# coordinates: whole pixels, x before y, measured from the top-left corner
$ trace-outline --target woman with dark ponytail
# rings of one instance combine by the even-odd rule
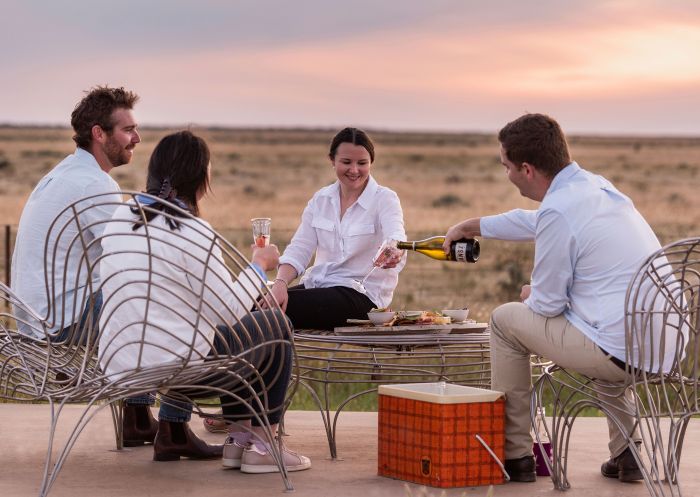
[[[250,266],[243,269],[234,282],[225,264],[221,250],[212,237],[207,221],[192,218],[200,215],[199,202],[210,189],[210,151],[205,141],[189,131],[182,131],[165,136],[155,148],[149,162],[146,195],[137,195],[134,204],[119,206],[105,231],[100,269],[104,298],[99,349],[101,367],[106,374],[119,375],[144,367],[157,367],[195,356],[238,353],[243,346],[254,348],[268,341],[264,322],[270,323],[270,317],[262,317],[263,312],[279,314],[272,321],[284,323],[286,318],[278,311],[249,312],[264,288],[265,272],[277,268],[280,253],[275,245],[253,248]],[[224,467],[255,473],[279,471],[264,441],[265,430],[256,424],[256,418],[226,395],[221,396],[224,418],[228,421],[229,435],[224,446],[206,444],[189,429],[192,405],[175,399],[177,389],[172,397],[162,396],[158,431],[154,444],[154,460],[167,461],[182,458],[223,458]],[[276,341],[267,351],[265,366],[260,373],[273,433],[280,420],[291,372],[291,349]],[[283,459],[288,471],[306,470],[311,464],[308,458],[285,449]],[[200,307],[186,305],[198,296],[201,302]],[[213,247],[209,252],[202,247]]]

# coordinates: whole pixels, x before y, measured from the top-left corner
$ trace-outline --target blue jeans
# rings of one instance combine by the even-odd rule
[[[91,329],[98,330],[98,319],[103,303],[103,298],[102,291],[100,290],[89,297],[77,327],[74,322],[57,333],[52,341],[53,343],[63,343],[71,339],[74,343],[77,337],[77,343],[83,345],[87,343],[86,326],[89,318]],[[93,341],[97,339],[98,332],[93,334]]]
[[[267,397],[268,420],[272,424],[279,423],[288,386],[291,375],[292,355],[291,345],[284,343],[275,343],[257,349],[244,357],[252,366],[236,365],[235,375],[247,376],[255,393],[259,398],[264,392]],[[225,326],[219,326],[213,345],[212,357],[218,354],[235,356],[241,354],[250,348],[279,336],[278,331],[269,325],[276,326],[275,322],[289,322],[286,317],[278,311],[257,311],[241,319],[242,326],[248,333],[252,341],[244,344],[240,338],[246,335],[240,331],[241,325],[236,324],[232,329]],[[166,396],[162,399],[159,415],[160,420],[175,422],[187,422],[191,420],[192,404],[179,399]],[[233,397],[223,394],[220,398],[224,417],[230,421],[252,419],[253,426],[258,424],[253,415],[242,403],[235,401]],[[215,385],[221,388],[231,388],[234,382],[240,384],[230,392],[245,398],[251,394],[246,386],[226,375],[209,377],[204,385]],[[200,397],[208,397],[206,390],[198,392]],[[255,369],[260,373],[260,382],[255,377]],[[187,392],[188,397],[196,397],[195,393]]]

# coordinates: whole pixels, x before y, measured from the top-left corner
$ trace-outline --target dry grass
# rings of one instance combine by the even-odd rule
[[[246,243],[250,217],[273,217],[273,239],[282,246],[288,241],[312,192],[335,180],[325,154],[334,130],[296,130],[194,129],[207,138],[212,150],[214,194],[204,202],[204,216],[241,243]],[[444,233],[450,225],[467,217],[490,214],[517,207],[532,208],[537,205],[521,197],[506,179],[499,164],[496,138],[488,135],[397,133],[373,132],[378,148],[373,173],[379,183],[394,189],[401,197],[409,239]],[[663,242],[698,234],[700,226],[700,139],[575,137],[571,139],[572,154],[581,165],[612,180],[626,194],[630,196]],[[394,301],[395,308],[435,308],[470,305],[474,318],[486,319],[491,309],[503,300],[514,299],[531,270],[531,245],[485,241],[482,245],[482,259],[475,265],[442,263],[411,253]],[[26,197],[41,176],[73,149],[69,129],[0,127],[0,192],[2,196],[0,224],[17,224]],[[170,130],[145,129],[133,163],[112,173],[123,189],[142,189],[147,160],[157,140]]]

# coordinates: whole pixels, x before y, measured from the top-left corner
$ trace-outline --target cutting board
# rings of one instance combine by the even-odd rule
[[[356,326],[336,327],[334,331],[336,335],[343,335],[347,336],[356,335],[406,335],[429,334],[446,334],[475,333],[482,332],[488,327],[487,323],[468,322],[462,323],[454,323],[446,325],[434,325],[430,324],[424,325],[375,326],[370,324],[368,319],[367,324],[363,326]],[[361,320],[353,320],[354,324]]]

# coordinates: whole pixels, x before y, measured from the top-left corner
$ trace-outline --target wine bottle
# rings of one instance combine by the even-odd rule
[[[450,253],[446,254],[443,249],[443,244],[445,240],[445,236],[436,236],[418,241],[397,242],[397,248],[404,250],[413,250],[423,254],[434,259],[441,260],[475,263],[479,258],[480,252],[480,245],[478,240],[472,238],[453,241],[450,248]]]

